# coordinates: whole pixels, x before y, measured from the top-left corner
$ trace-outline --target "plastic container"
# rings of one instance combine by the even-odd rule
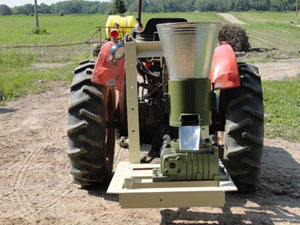
[[[109,15],[106,25],[106,32],[106,36],[110,38],[110,34],[111,30],[116,28],[116,23],[121,28],[117,29],[119,30],[119,34],[118,38],[122,38],[127,34],[131,33],[133,28],[136,26],[136,20],[134,16],[115,15],[111,15],[110,17]]]

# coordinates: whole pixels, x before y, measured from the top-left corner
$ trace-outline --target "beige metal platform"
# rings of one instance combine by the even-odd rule
[[[119,194],[119,203],[122,208],[161,208],[184,207],[198,207],[205,206],[220,207],[225,204],[225,192],[237,191],[237,189],[230,178],[228,181],[193,181],[159,182],[152,182],[152,168],[159,168],[159,164],[131,164],[128,162],[120,162],[117,168],[113,178],[107,191],[110,194]]]

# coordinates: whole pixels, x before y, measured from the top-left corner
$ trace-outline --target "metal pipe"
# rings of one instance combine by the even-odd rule
[[[138,16],[137,20],[140,26],[142,26],[141,19],[142,4],[142,0],[139,0],[138,11]]]

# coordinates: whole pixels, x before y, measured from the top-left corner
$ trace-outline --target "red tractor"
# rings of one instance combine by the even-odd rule
[[[214,181],[219,182],[232,179],[240,192],[250,192],[255,190],[260,169],[264,134],[264,112],[261,80],[256,67],[243,63],[237,63],[233,49],[224,41],[217,48],[216,43],[219,26],[217,23],[188,23],[184,18],[154,18],[149,20],[142,30],[140,13],[136,24],[132,22],[132,17],[118,16],[110,16],[107,25],[107,38],[101,47],[97,60],[88,60],[81,62],[75,70],[71,88],[69,107],[68,134],[69,140],[68,154],[70,161],[70,170],[75,182],[84,187],[102,184],[112,177],[116,137],[129,137],[129,149],[139,149],[140,144],[151,144],[151,149],[147,158],[142,159],[142,162],[150,161],[155,157],[160,157],[161,163],[157,168],[153,168],[153,176],[149,179],[160,184],[167,182],[185,182]],[[131,163],[139,163],[140,156],[135,150],[130,156]],[[122,187],[129,185],[126,178]],[[133,177],[129,186],[137,180]],[[139,13],[142,6],[140,1]],[[173,206],[167,204],[159,206]],[[224,163],[225,169],[219,160]]]

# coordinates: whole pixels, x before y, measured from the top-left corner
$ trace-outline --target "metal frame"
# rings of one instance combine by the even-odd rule
[[[238,191],[231,179],[224,181],[184,181],[152,182],[152,169],[161,166],[158,164],[131,164],[128,162],[120,162],[117,168],[114,176],[111,182],[107,193],[112,194],[119,194],[119,203],[122,208],[161,208],[184,207],[199,207],[203,206],[220,207],[225,204],[225,192],[234,191]]]
[[[153,168],[159,168],[160,164],[140,164],[140,147],[139,120],[137,80],[136,58],[147,57],[163,57],[160,42],[129,42],[125,43],[126,77],[127,113],[128,125],[129,147],[130,151],[129,156],[129,162],[120,162],[117,167],[116,171],[107,191],[108,194],[119,194],[119,203],[122,208],[155,208],[178,207],[193,207],[208,206],[219,207],[225,205],[225,192],[230,191],[238,191],[230,177],[228,181],[180,181],[152,182]]]
[[[130,149],[130,154],[129,158],[131,163],[140,163],[140,146],[139,123],[139,117],[137,89],[137,75],[138,73],[136,67],[136,58],[149,57],[163,57],[160,42],[126,42],[125,45],[125,58],[126,80],[126,85],[127,107],[128,135],[129,139]]]
[[[129,154],[130,163],[139,163],[140,159],[140,152],[139,117],[138,101],[137,90],[137,82],[136,59],[136,47],[134,42],[125,44],[125,57],[126,79],[127,113],[128,128],[128,132],[130,147],[130,156]]]

